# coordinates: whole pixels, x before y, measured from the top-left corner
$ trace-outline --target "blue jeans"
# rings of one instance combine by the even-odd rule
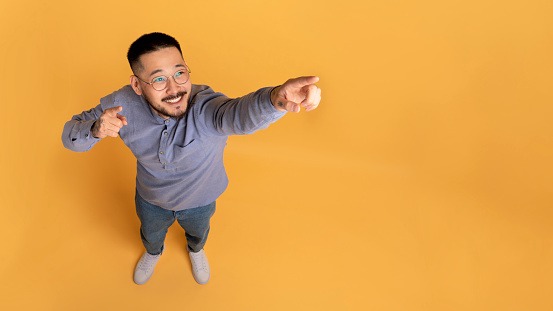
[[[153,255],[161,254],[168,229],[176,220],[185,231],[189,251],[194,252],[199,252],[205,245],[210,229],[210,220],[215,212],[215,202],[205,206],[179,211],[171,211],[152,204],[146,201],[136,192],[135,200],[137,214],[141,222],[141,226],[140,231],[142,240],[147,252]]]

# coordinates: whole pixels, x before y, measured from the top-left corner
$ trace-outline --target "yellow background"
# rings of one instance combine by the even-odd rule
[[[493,0],[345,1],[52,1],[0,1],[1,138],[0,231],[0,310],[289,310],[553,310],[553,168],[552,163],[553,1],[506,1]],[[207,84],[233,98],[302,75],[319,75],[323,98],[320,108],[311,113],[290,114],[267,129],[250,136],[230,138],[225,160],[231,183],[226,193],[220,198],[206,249],[212,268],[212,279],[205,287],[195,284],[184,249],[185,238],[179,226],[170,228],[165,252],[151,280],[144,287],[133,284],[132,271],[143,250],[134,204],[135,159],[119,139],[105,139],[90,152],[79,154],[63,149],[60,138],[63,125],[73,115],[97,105],[99,99],[126,84],[131,73],[125,57],[129,44],[141,35],[155,30],[175,35],[192,70],[192,83]]]

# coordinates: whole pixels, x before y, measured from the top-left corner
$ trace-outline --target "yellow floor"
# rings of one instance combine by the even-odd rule
[[[551,91],[553,11],[550,1],[365,1],[248,1],[166,2],[162,8],[149,1],[46,2],[29,0],[0,2],[0,35],[4,47],[0,52],[2,112],[0,166],[0,310],[333,310],[426,311],[553,310],[553,132]],[[99,99],[127,83],[130,72],[124,56],[129,44],[144,32],[166,31],[180,40],[195,83],[207,84],[233,97],[301,75],[320,75],[323,101],[317,111],[289,115],[255,135],[229,138],[225,161],[231,185],[219,200],[206,250],[213,271],[209,284],[202,286],[194,283],[181,228],[175,224],[168,232],[165,251],[149,283],[139,287],[132,282],[133,268],[143,252],[134,205],[135,159],[119,139],[107,138],[89,152],[79,154],[63,149],[60,138],[63,125],[72,115],[95,106]]]

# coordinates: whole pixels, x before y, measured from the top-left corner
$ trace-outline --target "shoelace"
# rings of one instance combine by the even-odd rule
[[[144,260],[141,260],[140,264],[139,269],[142,270],[146,271],[152,268],[157,262],[160,256],[161,255],[151,255],[147,253],[144,256]]]
[[[205,263],[203,259],[203,256],[199,253],[191,253],[193,262],[194,260],[194,265],[193,265],[196,269],[197,270],[206,270]]]

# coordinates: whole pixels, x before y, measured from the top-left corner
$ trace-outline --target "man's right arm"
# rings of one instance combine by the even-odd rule
[[[108,136],[117,137],[122,126],[127,125],[127,121],[125,117],[118,114],[122,110],[121,106],[109,108],[102,111],[101,105],[100,105],[88,111],[82,112],[81,114],[73,116],[72,119],[65,124],[62,135],[62,141],[65,148],[77,152],[82,152],[90,150],[98,141]]]
[[[98,106],[87,111],[85,111],[78,115],[73,116],[72,119],[65,123],[62,135],[62,141],[65,148],[77,152],[82,152],[90,150],[100,139],[92,136],[91,131],[93,125],[100,116],[102,112],[100,104]]]

